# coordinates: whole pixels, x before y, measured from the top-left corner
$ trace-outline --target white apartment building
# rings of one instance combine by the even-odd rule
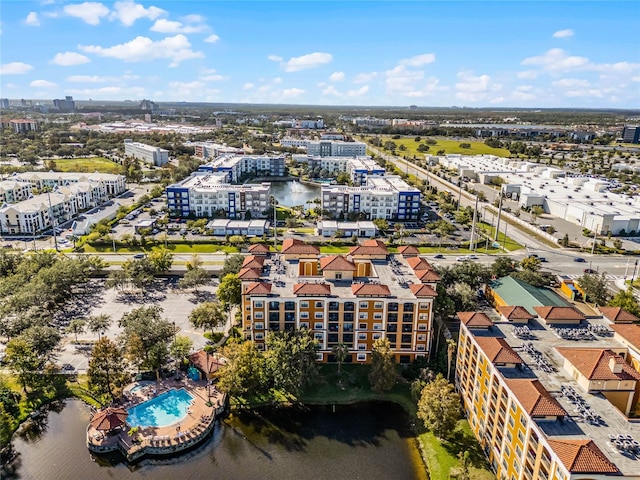
[[[366,155],[366,144],[362,142],[350,142],[327,140],[321,140],[319,141],[310,141],[307,147],[307,154],[311,156],[319,156],[323,157],[334,156],[343,156],[354,157]]]
[[[231,183],[238,183],[245,176],[251,175],[256,176],[285,176],[285,165],[284,156],[254,155],[246,155],[226,154],[218,157],[206,164],[199,167],[198,172],[223,172],[228,174],[228,181]]]
[[[312,140],[306,139],[294,138],[290,137],[286,137],[280,140],[281,146],[287,147],[291,147],[302,148],[306,149],[311,141]]]
[[[219,157],[217,156],[228,154],[242,155],[244,153],[243,149],[207,141],[208,142],[186,142],[184,146],[192,146],[195,150],[195,156],[201,158],[205,159]]]
[[[71,219],[78,213],[78,204],[76,196],[57,192],[41,194],[15,204],[5,204],[0,207],[0,233],[12,235],[21,234],[35,234],[51,227]]]
[[[460,174],[480,183],[489,184],[493,178],[503,179],[502,191],[512,198],[517,199],[522,207],[542,206],[545,212],[603,235],[610,231],[615,235],[640,230],[640,197],[611,192],[615,184],[606,179],[583,175],[567,176],[564,170],[532,162],[520,161],[487,155],[476,156],[448,155],[444,157],[436,157],[439,163],[447,168],[456,169]]]
[[[308,164],[310,169],[319,169],[325,171],[326,176],[336,176],[340,173],[348,173],[354,185],[364,185],[369,176],[384,176],[386,172],[384,168],[380,166],[368,156],[348,157],[325,157],[306,155],[293,155],[293,159],[299,162]]]
[[[109,198],[119,195],[127,190],[125,175],[101,173],[55,172],[51,171],[49,172],[26,172],[13,174],[9,179],[31,184],[34,189],[41,190],[46,188],[53,189],[56,187],[70,185],[74,183],[82,182],[95,183],[103,185]]]
[[[337,185],[323,186],[321,198],[322,202],[322,209],[331,213],[334,218],[340,219],[352,213],[362,213],[367,215],[369,219],[381,218],[391,220],[417,220],[419,212],[421,193],[417,188],[410,186],[398,176],[374,176],[368,177],[366,185],[353,187]]]
[[[32,195],[33,187],[30,183],[22,182],[14,180],[4,180],[0,182],[0,205],[7,203],[16,203],[27,199]]]
[[[168,163],[169,160],[168,155],[168,150],[133,141],[130,139],[124,139],[125,155],[131,156],[144,162],[156,166],[162,166]]]
[[[197,171],[184,181],[166,187],[168,207],[171,215],[185,217],[193,214],[198,217],[213,217],[223,215],[227,218],[232,219],[265,218],[265,214],[270,208],[271,183],[235,185],[228,183],[229,173],[221,171],[215,172]]]

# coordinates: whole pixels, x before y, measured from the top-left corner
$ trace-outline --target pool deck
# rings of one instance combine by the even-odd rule
[[[110,432],[98,431],[89,424],[87,428],[87,448],[94,453],[101,453],[121,451],[128,461],[134,461],[146,455],[171,455],[190,448],[196,445],[206,438],[214,426],[216,417],[224,410],[226,402],[226,395],[214,386],[207,386],[207,381],[175,380],[165,379],[160,382],[146,382],[146,388],[137,390],[130,395],[131,401],[124,406],[127,408],[161,394],[169,390],[183,388],[192,395],[194,399],[192,403],[187,416],[178,423],[160,427],[148,427],[140,428],[133,438],[128,435],[129,427],[125,426]],[[207,402],[211,402],[211,406],[207,406]]]

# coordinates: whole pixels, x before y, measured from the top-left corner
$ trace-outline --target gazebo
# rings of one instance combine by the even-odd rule
[[[95,429],[101,431],[111,431],[124,425],[128,416],[128,412],[124,408],[118,407],[109,407],[96,413],[90,421],[90,425]]]

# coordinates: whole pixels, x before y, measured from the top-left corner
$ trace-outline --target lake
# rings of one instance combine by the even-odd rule
[[[271,193],[279,203],[281,205],[289,207],[299,205],[303,205],[305,209],[311,207],[305,203],[321,197],[321,187],[319,186],[301,183],[297,181],[289,181],[285,182],[271,182]]]
[[[3,472],[2,479],[103,479],[126,478],[165,479],[171,478],[192,479],[206,478],[229,479],[356,479],[427,479],[415,438],[409,427],[409,418],[401,407],[391,403],[373,402],[352,406],[327,407],[272,408],[232,415],[219,422],[208,441],[192,452],[171,459],[145,459],[133,465],[124,464],[118,455],[110,457],[93,457],[85,447],[85,430],[90,417],[89,407],[78,399],[67,399],[42,417],[38,427],[14,437],[15,460],[10,466],[14,471]]]

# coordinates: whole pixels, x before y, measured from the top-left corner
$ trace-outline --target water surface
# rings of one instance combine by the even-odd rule
[[[14,438],[15,460],[12,464],[13,474],[4,473],[1,478],[42,479],[109,479],[132,478],[159,479],[276,479],[280,480],[329,479],[407,480],[427,478],[414,438],[409,429],[408,418],[401,408],[393,404],[375,402],[353,406],[337,406],[334,414],[332,407],[266,409],[232,416],[219,423],[206,443],[186,455],[169,459],[146,459],[134,465],[124,464],[119,456],[93,457],[85,447],[85,431],[89,418],[89,408],[80,400],[70,399],[46,416],[27,433]]]
[[[281,205],[289,207],[300,205],[303,205],[307,209],[313,205],[305,203],[321,197],[321,187],[319,186],[306,184],[295,181],[289,181],[285,182],[271,182],[271,193],[279,203]]]

